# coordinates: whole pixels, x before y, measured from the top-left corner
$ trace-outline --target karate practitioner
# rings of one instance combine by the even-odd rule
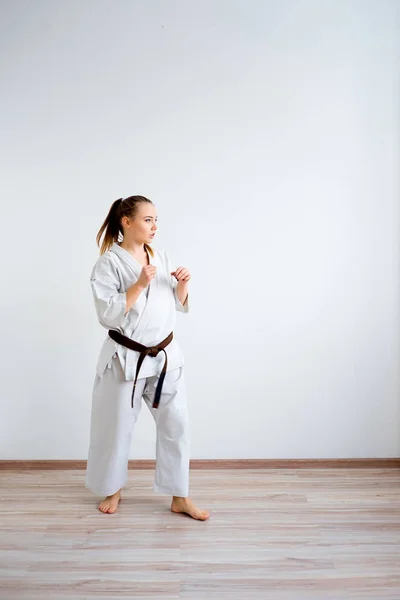
[[[92,271],[91,284],[98,320],[108,332],[98,359],[93,390],[89,447],[85,486],[98,495],[105,496],[98,509],[105,513],[115,513],[121,498],[121,490],[128,477],[128,459],[133,430],[144,400],[154,418],[156,426],[156,464],[154,489],[157,493],[172,495],[171,512],[188,514],[195,519],[207,520],[209,513],[196,507],[188,497],[189,483],[189,430],[183,355],[173,335],[177,310],[186,314],[189,309],[188,285],[191,275],[184,266],[173,270],[168,252],[150,247],[158,227],[155,205],[144,196],[131,196],[114,202],[97,236],[98,246],[104,233],[99,257]]]

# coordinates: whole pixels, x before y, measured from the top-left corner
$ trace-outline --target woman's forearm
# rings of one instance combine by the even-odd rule
[[[180,281],[177,283],[176,290],[176,294],[178,298],[182,305],[184,305],[186,301],[188,294],[188,288],[189,282],[185,281]]]
[[[126,292],[126,309],[125,314],[127,314],[132,306],[134,305],[145,288],[140,284],[137,281],[136,283],[129,287]]]

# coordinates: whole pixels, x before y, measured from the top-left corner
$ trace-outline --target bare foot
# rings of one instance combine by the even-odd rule
[[[209,513],[196,507],[193,503],[189,498],[173,497],[171,507],[171,511],[177,513],[185,513],[195,519],[203,521],[209,519]]]
[[[108,496],[100,503],[99,507],[98,507],[101,512],[106,513],[115,513],[117,509],[119,503],[121,499],[121,495],[120,490],[115,493],[115,494]]]

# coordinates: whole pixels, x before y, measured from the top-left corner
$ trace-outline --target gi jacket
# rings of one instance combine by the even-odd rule
[[[156,275],[131,308],[126,315],[126,290],[138,280],[143,266],[132,255],[115,243],[112,247],[99,258],[93,268],[90,279],[98,320],[105,329],[114,329],[146,346],[154,346],[163,340],[174,330],[176,321],[176,311],[187,313],[189,309],[189,299],[183,306],[176,295],[177,280],[169,274],[175,270],[171,264],[167,251],[153,248],[155,257],[148,256],[151,264],[157,267]],[[103,343],[97,363],[96,372],[101,377],[114,355],[118,355],[126,380],[134,380],[139,353],[119,345],[107,335]],[[160,353],[157,357],[146,356],[140,370],[140,378],[160,374],[164,361],[164,354]],[[168,371],[184,365],[184,356],[175,339],[166,348],[168,359]]]

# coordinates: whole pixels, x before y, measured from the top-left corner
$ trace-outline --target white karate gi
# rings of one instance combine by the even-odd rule
[[[127,467],[133,429],[141,408],[143,397],[155,420],[157,431],[156,454],[156,467],[154,489],[157,493],[188,497],[189,479],[189,430],[184,373],[184,357],[175,339],[165,348],[169,360],[158,409],[152,408],[152,403],[165,358],[164,352],[160,352],[157,357],[146,356],[141,367],[135,393],[133,410],[130,403],[139,353],[118,344],[107,335],[100,352],[93,390],[89,449],[85,485],[95,493],[104,496],[111,495],[124,486],[128,475]],[[163,250],[154,249],[154,257],[149,256],[150,263],[158,268],[156,275],[125,316],[126,290],[138,280],[142,265],[115,242],[112,247],[97,260],[91,275],[91,284],[98,318],[101,325],[107,329],[114,329],[146,346],[154,346],[164,340],[175,327],[176,311],[187,313],[189,309],[188,298],[183,306],[176,295],[177,280],[170,274],[173,269],[168,254]]]

